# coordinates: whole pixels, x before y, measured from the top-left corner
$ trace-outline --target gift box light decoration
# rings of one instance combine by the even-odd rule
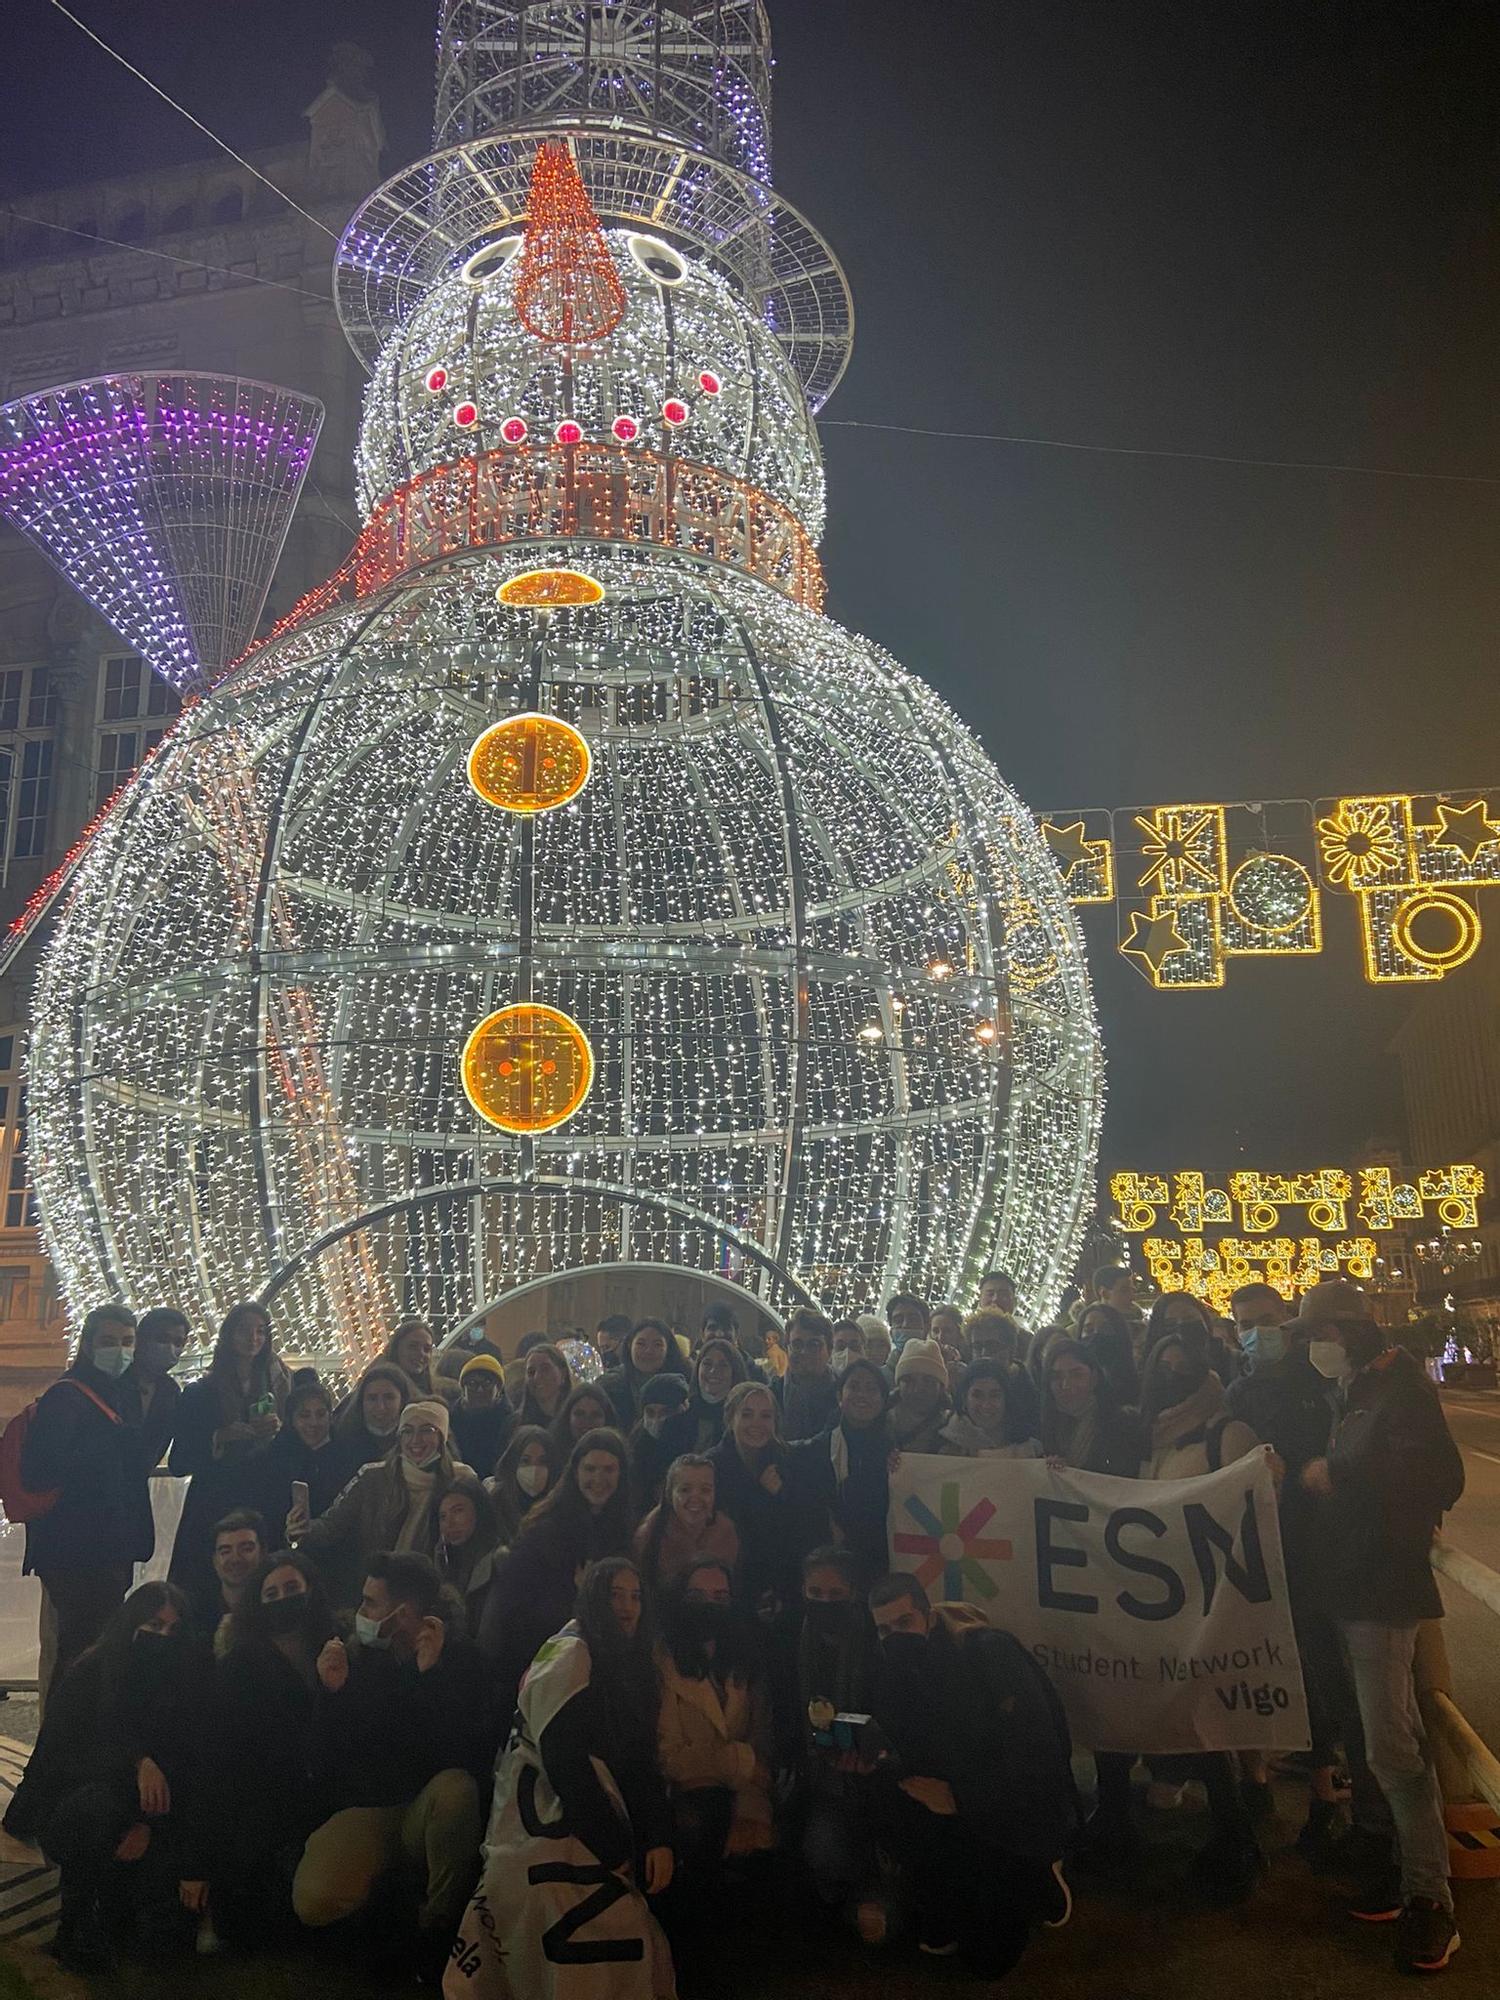
[[[561,1272],[626,1264],[684,1267],[738,1285],[778,1315],[805,1297],[847,1311],[909,1282],[933,1296],[971,1296],[992,1262],[1011,1268],[1034,1314],[1055,1305],[1090,1205],[1103,1067],[1078,927],[1048,848],[975,739],[922,681],[822,615],[823,468],[813,414],[848,358],[849,297],[832,252],[767,182],[769,53],[759,4],[564,6],[446,0],[440,17],[440,152],[370,197],[344,234],[334,280],[346,332],[373,368],[356,459],[366,526],[349,561],[194,707],[83,854],[40,976],[32,1064],[33,1161],[47,1238],[74,1315],[104,1296],[156,1297],[165,1274],[201,1324],[242,1294],[269,1299],[288,1345],[347,1371],[373,1338],[350,1308],[351,1288],[457,1331],[503,1297]],[[235,802],[237,853],[224,840],[224,797]]]

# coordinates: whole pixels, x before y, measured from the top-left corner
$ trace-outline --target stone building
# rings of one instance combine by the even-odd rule
[[[317,222],[310,221],[224,154],[191,160],[175,168],[18,196],[0,215],[0,403],[58,384],[136,369],[193,369],[245,376],[316,396],[328,411],[313,467],[266,610],[269,620],[339,565],[358,529],[351,470],[363,379],[330,302],[332,249],[352,206],[377,181],[383,134],[368,55],[347,43],[334,50],[327,84],[306,112],[307,136],[248,157]],[[179,701],[16,533],[0,523],[0,936],[67,853],[91,818],[170,725]],[[0,981],[0,1416],[17,1406],[62,1364],[63,1323],[28,1197],[26,1104],[21,1073],[37,947],[33,940]]]

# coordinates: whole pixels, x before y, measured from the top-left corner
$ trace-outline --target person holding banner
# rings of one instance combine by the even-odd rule
[[[875,1761],[871,1794],[880,1841],[909,1877],[914,1895],[919,1949],[938,1957],[959,1953],[975,1976],[998,1980],[1016,1966],[1038,1921],[1055,1927],[1068,1921],[1072,1901],[1061,1860],[1077,1826],[1078,1806],[1070,1768],[1070,1737],[1060,1702],[1042,1669],[1009,1633],[989,1627],[981,1613],[964,1604],[933,1605],[915,1576],[896,1573],[873,1585],[868,1600],[882,1650],[872,1709],[875,1722],[890,1748]]]
[[[1041,1437],[1044,1455],[1078,1470],[1127,1478],[1137,1477],[1145,1450],[1144,1432],[1136,1413],[1117,1404],[1096,1354],[1069,1336],[1056,1336],[1048,1346],[1044,1362]]]
[[[1354,1683],[1369,1769],[1390,1807],[1399,1855],[1399,1878],[1378,1883],[1350,1912],[1365,1921],[1396,1923],[1395,1956],[1399,1970],[1421,1973],[1441,1971],[1457,1949],[1441,1798],[1430,1746],[1423,1731],[1413,1679],[1417,1626],[1444,1613],[1431,1566],[1431,1541],[1443,1515],[1463,1495],[1464,1467],[1436,1394],[1415,1356],[1389,1343],[1360,1287],[1344,1279],[1313,1286],[1302,1299],[1296,1321],[1309,1332],[1313,1365],[1344,1385],[1344,1406],[1325,1455],[1303,1467],[1301,1485],[1316,1500],[1323,1543],[1326,1604],[1337,1625]]]

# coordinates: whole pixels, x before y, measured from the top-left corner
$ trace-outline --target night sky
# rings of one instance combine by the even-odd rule
[[[776,180],[835,244],[856,294],[857,336],[852,367],[827,409],[830,609],[935,683],[979,730],[1005,775],[1034,807],[1500,785],[1500,711],[1492,662],[1500,603],[1500,416],[1496,410],[1500,16],[1492,0],[1211,0],[769,0],[777,43]],[[1116,952],[1112,911],[1085,917],[1111,1071],[1106,1154],[1121,1164],[1315,1166],[1400,1129],[1399,1087],[1385,1044],[1412,1006],[1411,992],[1363,985],[1353,908],[1331,898],[1322,960],[1232,963],[1223,993],[1155,995]],[[433,0],[76,1],[76,11],[234,145],[246,150],[296,135],[335,38],[373,50],[394,167],[428,148]],[[21,192],[188,157],[205,142],[40,0],[10,0],[0,191]],[[1013,433],[1080,443],[1469,475],[1476,483],[1259,468],[838,429],[838,420]]]

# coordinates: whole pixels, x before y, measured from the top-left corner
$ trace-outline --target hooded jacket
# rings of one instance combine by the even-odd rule
[[[1314,1525],[1324,1536],[1321,1554],[1328,1612],[1337,1619],[1401,1626],[1443,1616],[1443,1607],[1431,1567],[1431,1539],[1443,1515],[1462,1496],[1465,1480],[1463,1461],[1450,1433],[1435,1390],[1416,1359],[1403,1348],[1388,1348],[1354,1376],[1347,1389],[1345,1410],[1334,1429],[1326,1459],[1334,1496],[1324,1503]]]

